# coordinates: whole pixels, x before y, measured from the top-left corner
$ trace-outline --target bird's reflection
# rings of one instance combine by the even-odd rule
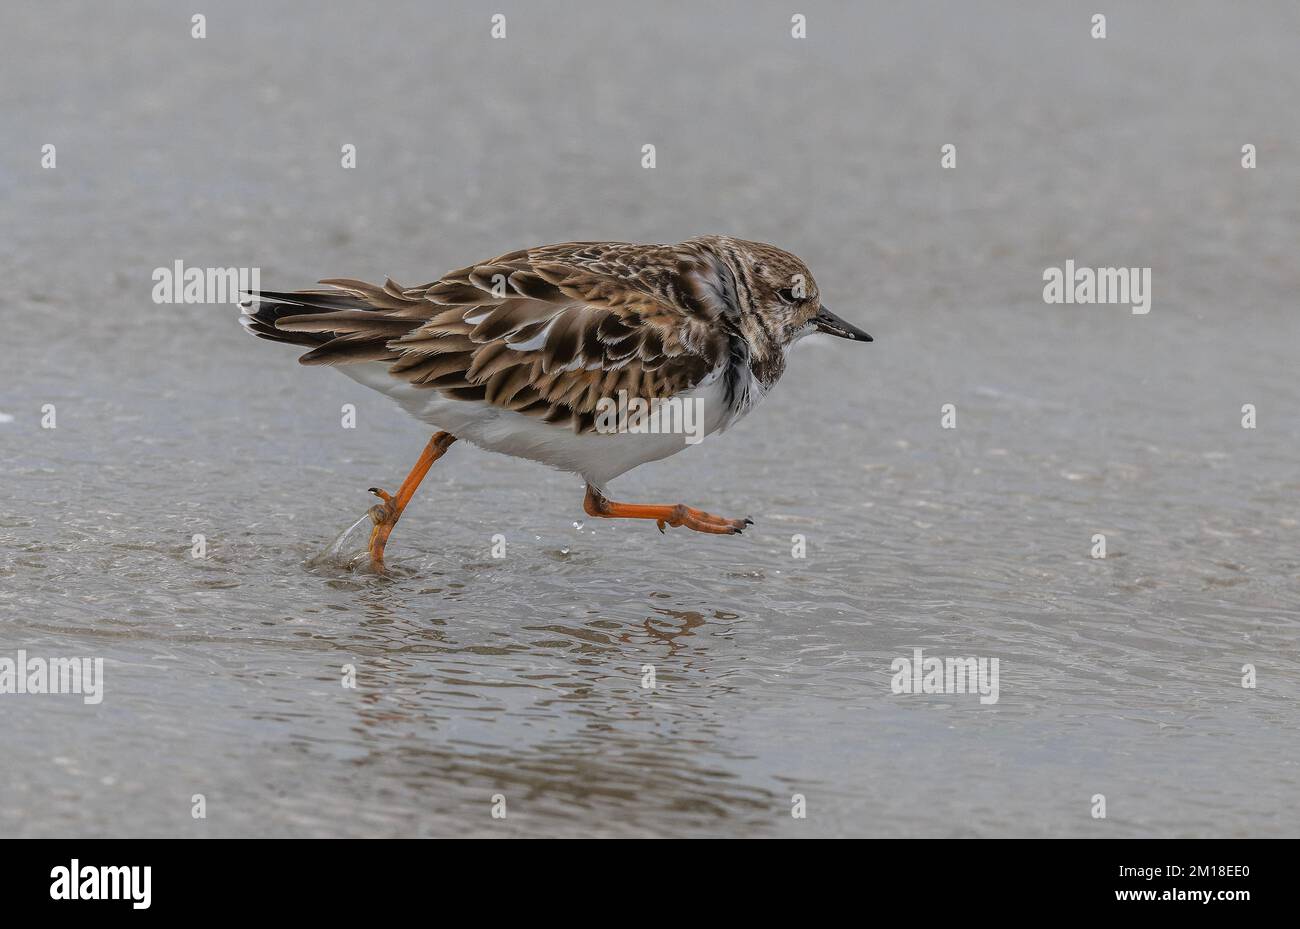
[[[702,614],[696,611],[680,611],[663,608],[656,608],[655,615],[647,616],[642,622],[640,628],[653,639],[668,645],[671,653],[675,655],[686,643],[677,640],[693,637],[695,629],[705,624],[706,620]],[[627,632],[619,637],[619,641],[626,645],[633,644],[634,634]]]
[[[729,687],[714,638],[698,630],[734,619],[734,615],[655,605],[647,615],[617,619],[608,608],[584,624],[510,625],[457,619],[454,600],[438,599],[443,625],[429,629],[432,598],[425,604],[418,636],[409,627],[417,620],[385,604],[382,590],[361,593],[363,642],[354,644],[359,654],[370,655],[353,708],[362,753],[351,760],[394,791],[416,789],[434,802],[439,813],[420,828],[443,830],[461,822],[477,824],[484,814],[479,799],[500,791],[535,817],[532,824],[546,831],[558,822],[617,825],[634,833],[675,826],[707,830],[723,822],[765,828],[777,804],[767,785],[755,785],[745,776],[747,755],[734,754],[721,716],[708,710]],[[643,688],[640,673],[647,662],[659,669],[657,689]]]

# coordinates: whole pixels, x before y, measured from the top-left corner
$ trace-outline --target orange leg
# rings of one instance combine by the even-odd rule
[[[619,503],[610,501],[588,484],[584,505],[585,512],[593,517],[655,519],[662,534],[667,524],[674,527],[685,526],[696,531],[715,534],[739,534],[749,525],[754,524],[751,519],[727,519],[679,504],[675,505],[653,504],[648,505]]]
[[[438,432],[432,437],[414,466],[400,487],[396,495],[391,495],[378,488],[370,488],[370,492],[380,497],[384,502],[371,507],[370,513],[373,523],[369,546],[372,567],[376,570],[382,570],[384,549],[388,538],[404,510],[433,463],[440,458],[457,438],[446,432]]]

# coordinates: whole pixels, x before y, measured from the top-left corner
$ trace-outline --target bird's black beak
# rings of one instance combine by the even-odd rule
[[[824,306],[821,306],[818,313],[812,320],[817,330],[842,338],[857,341],[869,342],[873,341],[873,337],[861,329],[835,315]]]

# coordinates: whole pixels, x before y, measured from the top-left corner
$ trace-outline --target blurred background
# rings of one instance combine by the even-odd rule
[[[221,3],[8,3],[0,12],[7,48],[0,85],[0,653],[105,658],[104,703],[90,707],[74,696],[0,695],[0,835],[466,835],[1271,836],[1296,834],[1300,603],[1296,264],[1300,179],[1300,9],[1290,3],[732,3]],[[684,502],[758,521],[741,539],[585,519],[577,478],[458,445],[435,468],[389,543],[390,578],[304,564],[371,504],[365,488],[397,485],[427,439],[426,428],[334,371],[297,366],[293,349],[249,339],[231,306],[154,304],[154,268],[258,266],[266,289],[303,288],[326,276],[423,283],[452,268],[527,245],[592,238],[667,243],[709,231],[774,242],[806,259],[830,308],[874,334],[874,345],[806,339],[774,393],[734,431],[615,482],[620,500]],[[1001,700],[891,694],[890,661],[920,646],[929,655],[998,657]],[[1153,308],[1043,304],[1042,270],[1069,260],[1081,266],[1152,267]],[[1258,429],[1241,428],[1244,403],[1257,405]],[[791,38],[793,13],[807,16],[807,39]],[[957,407],[957,429],[939,428],[945,403]],[[1090,558],[1095,533],[1107,535],[1107,559]],[[1242,145],[1256,145],[1258,168],[1242,169]],[[194,12],[206,15],[206,39],[190,37]],[[1090,37],[1097,11],[1107,15],[1107,38]],[[343,145],[356,145],[356,169],[340,167]],[[492,14],[506,16],[506,38],[491,38]],[[793,795],[806,796],[807,819],[791,818]]]

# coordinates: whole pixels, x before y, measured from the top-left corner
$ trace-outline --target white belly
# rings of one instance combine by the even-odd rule
[[[437,430],[447,431],[461,440],[485,449],[531,460],[580,475],[584,480],[602,490],[609,481],[641,464],[666,458],[694,444],[694,438],[683,432],[574,433],[568,426],[544,423],[535,418],[480,402],[447,398],[432,389],[418,387],[390,375],[385,364],[376,362],[338,366],[338,370],[360,383],[392,398],[412,415]],[[683,401],[701,401],[702,427],[696,425],[696,436],[711,434],[729,425],[736,417],[729,417],[723,395],[723,384],[719,377],[682,396]]]

